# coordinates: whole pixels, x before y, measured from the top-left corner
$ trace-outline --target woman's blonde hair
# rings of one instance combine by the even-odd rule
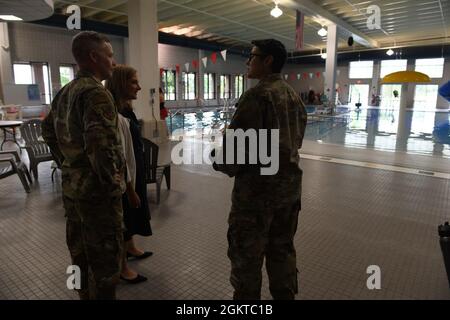
[[[116,103],[120,110],[126,105],[132,106],[131,105],[130,101],[127,101],[126,94],[127,89],[129,80],[134,76],[135,76],[137,71],[133,68],[129,66],[123,65],[117,65],[114,69],[111,78],[106,81],[105,85],[106,89],[110,91],[113,96]]]

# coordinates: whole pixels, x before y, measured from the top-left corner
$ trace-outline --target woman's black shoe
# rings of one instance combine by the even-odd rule
[[[145,252],[141,255],[137,256],[131,254],[127,252],[127,258],[133,258],[139,260],[147,258],[153,255],[153,252],[147,251]]]
[[[131,279],[127,279],[121,276],[120,277],[120,278],[128,283],[133,284],[137,284],[142,282],[147,281],[147,278],[138,274],[135,278]]]

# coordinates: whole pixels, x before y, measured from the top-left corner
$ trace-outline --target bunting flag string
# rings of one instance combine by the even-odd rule
[[[225,62],[227,59],[227,50],[223,50],[222,52],[221,50],[221,54]]]
[[[326,71],[314,71],[316,72],[305,73],[307,72],[301,73],[297,73],[293,72],[288,74],[284,74],[283,76],[286,81],[291,80],[289,81],[294,81],[297,79],[298,81],[302,80],[312,79],[315,77],[320,79],[321,75],[325,80],[326,75]],[[219,52],[214,52],[208,57],[204,57],[200,59],[203,64],[204,68],[206,68],[208,64],[208,59],[209,57],[214,65],[217,61],[217,55]],[[200,60],[194,60],[191,62],[185,63],[184,65],[186,72],[190,71],[192,64],[192,69],[199,69],[200,65]],[[222,57],[225,62],[227,61],[227,54],[228,50],[222,50],[220,53]],[[178,75],[181,71],[180,64],[176,64],[175,69]],[[162,77],[165,69],[160,67],[160,76]],[[338,68],[337,73],[338,77],[341,72]]]
[[[217,59],[217,53],[215,52],[211,54],[211,60],[213,63],[214,65],[216,63]]]

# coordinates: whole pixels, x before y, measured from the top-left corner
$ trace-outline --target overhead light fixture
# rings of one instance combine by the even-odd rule
[[[385,53],[389,56],[392,56],[394,53],[395,52],[391,49],[390,49]]]
[[[323,26],[318,32],[318,33],[321,37],[325,37],[327,35],[327,31]]]
[[[275,8],[272,9],[270,13],[273,17],[277,18],[281,16],[283,13],[283,11],[278,7],[278,3],[275,3]]]
[[[0,20],[11,21],[22,21],[23,19],[19,17],[12,15],[0,15]]]

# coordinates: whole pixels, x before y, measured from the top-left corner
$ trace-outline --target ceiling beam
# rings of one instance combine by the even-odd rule
[[[94,4],[99,9],[93,9],[85,10],[83,14],[84,19],[85,18],[89,18],[94,15],[104,11],[105,10],[112,10],[117,7],[127,2],[127,0],[101,0]]]
[[[259,31],[268,35],[270,35],[286,40],[291,41],[291,39],[282,35],[276,34],[272,32],[269,30],[245,24],[222,16],[199,10],[193,8],[178,4],[174,2],[167,0],[159,0],[167,3],[172,4],[172,5],[196,12],[198,14],[202,14],[207,16],[216,18],[220,20],[225,23],[239,25],[243,28],[248,30],[250,29],[254,30]]]
[[[279,4],[292,9],[300,10],[306,14],[311,15],[317,15],[335,24],[340,28],[342,28],[353,34],[354,40],[359,43],[365,46],[374,48],[379,47],[379,43],[375,40],[369,37],[342,19],[328,11],[319,5],[316,4],[309,0],[279,0]]]
[[[79,5],[82,9],[82,17],[85,17],[84,12],[87,10],[85,9],[95,10],[99,10],[103,12],[109,12],[115,14],[128,14],[125,12],[120,12],[104,8],[102,8],[96,7],[96,5],[95,1],[89,1],[91,2],[86,1],[83,3],[79,2],[77,3],[73,3],[73,1],[63,0],[58,0],[58,2],[63,4],[70,5],[74,4]],[[88,4],[83,4],[86,3]],[[92,6],[91,4],[92,2]]]

